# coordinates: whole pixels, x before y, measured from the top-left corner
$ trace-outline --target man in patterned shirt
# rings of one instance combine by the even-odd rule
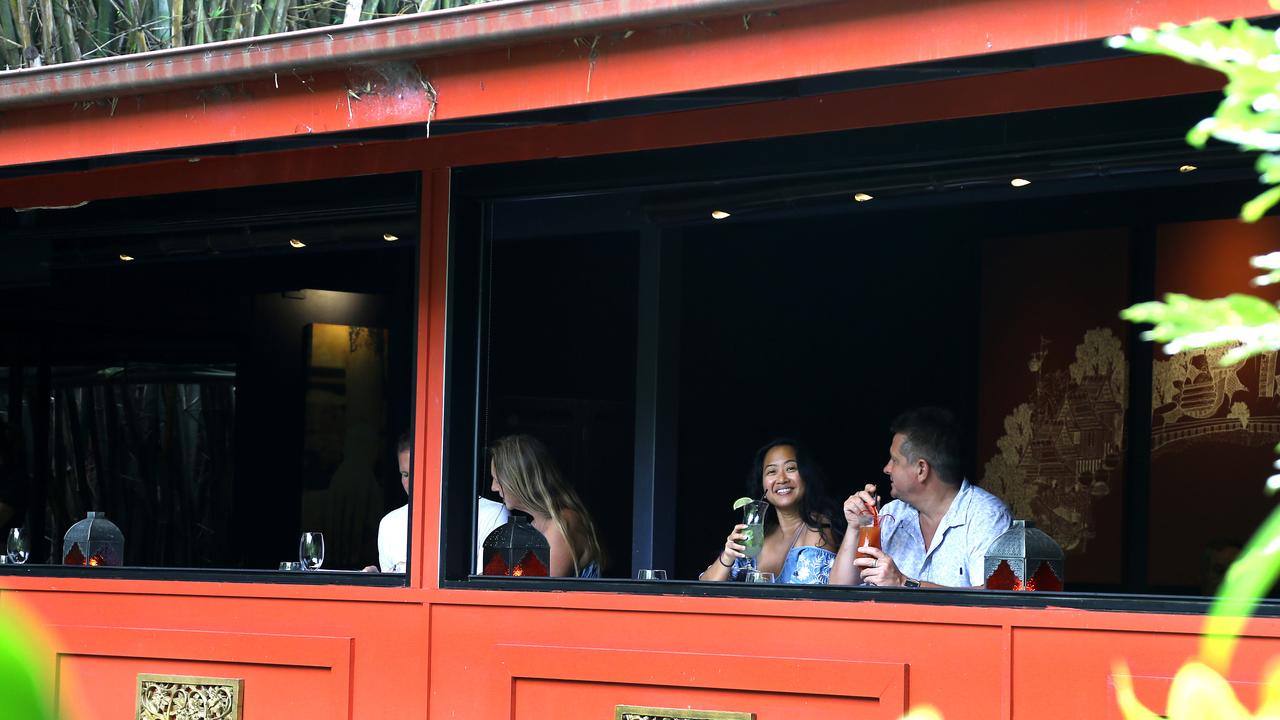
[[[893,434],[889,460],[882,471],[890,478],[892,501],[880,510],[881,548],[856,548],[858,519],[870,513],[868,505],[878,503],[873,483],[847,499],[843,508],[852,528],[845,535],[830,576],[830,583],[863,584],[897,587],[969,587],[985,585],[984,556],[991,543],[1011,526],[1009,509],[999,498],[969,482],[963,475],[961,439],[954,414],[944,409],[927,407],[901,414],[890,427]]]

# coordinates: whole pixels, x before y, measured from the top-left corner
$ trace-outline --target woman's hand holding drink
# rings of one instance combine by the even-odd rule
[[[721,565],[731,566],[736,559],[748,557],[746,542],[749,538],[747,532],[748,526],[739,522],[726,539],[725,548],[720,557]]]

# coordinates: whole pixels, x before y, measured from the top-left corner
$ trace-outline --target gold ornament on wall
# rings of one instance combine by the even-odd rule
[[[1128,366],[1120,339],[1107,327],[1087,330],[1074,352],[1074,359],[1065,369],[1051,362],[1050,343],[1042,338],[1039,349],[1031,354],[1026,368],[1036,377],[1033,393],[1004,419],[1004,433],[997,441],[997,452],[983,467],[983,485],[1007,502],[1015,517],[1031,519],[1066,550],[1084,550],[1093,537],[1093,500],[1110,494],[1117,482],[1125,445],[1125,412],[1127,408]]]
[[[755,713],[749,712],[742,712],[648,707],[624,705],[617,705],[615,709],[615,720],[755,720]]]
[[[163,675],[140,673],[137,678],[137,704],[135,720],[241,720],[243,700],[243,679]]]

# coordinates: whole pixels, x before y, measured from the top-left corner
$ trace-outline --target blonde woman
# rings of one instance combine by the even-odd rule
[[[550,547],[550,576],[599,577],[605,558],[589,514],[574,489],[564,481],[549,451],[543,443],[530,435],[509,435],[496,440],[490,448],[491,489],[500,494],[507,509],[526,513],[532,517],[532,524],[547,540]]]

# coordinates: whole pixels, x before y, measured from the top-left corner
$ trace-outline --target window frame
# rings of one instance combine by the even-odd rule
[[[444,465],[442,469],[442,512],[439,584],[441,588],[541,592],[598,592],[695,597],[767,598],[862,602],[869,601],[973,607],[1032,608],[1056,607],[1106,611],[1193,614],[1208,613],[1214,598],[1201,596],[1082,591],[1021,593],[989,590],[872,588],[832,586],[761,586],[681,580],[646,582],[625,579],[501,578],[471,575],[471,550],[475,545],[475,478],[483,476],[477,463],[482,456],[480,418],[485,411],[483,353],[489,297],[485,270],[491,258],[495,206],[502,202],[678,187],[711,188],[742,177],[768,177],[781,163],[765,156],[788,156],[787,149],[818,140],[839,142],[865,129],[790,138],[769,138],[673,149],[471,166],[451,171],[448,246],[448,276],[445,339]],[[647,208],[658,225],[688,223],[711,202],[699,196],[696,211],[681,205]],[[1130,471],[1142,473],[1141,487],[1148,487],[1146,444],[1129,443]],[[1133,523],[1126,513],[1125,539],[1145,550],[1147,519]],[[1149,135],[1181,139],[1184,128],[1176,116],[1159,127],[1143,128]],[[1264,617],[1280,617],[1280,600],[1261,600],[1253,614]],[[470,543],[450,542],[454,527],[470,529]],[[1137,253],[1151,253],[1153,237],[1138,237],[1134,246]],[[1069,146],[1071,139],[1055,136],[1047,143],[1046,152]],[[1150,291],[1152,279],[1134,276],[1133,292]],[[1132,373],[1129,382],[1149,384],[1150,368]],[[1131,406],[1128,411],[1128,433],[1136,431],[1135,415],[1143,408]],[[1139,354],[1138,331],[1133,328],[1131,347]],[[803,166],[821,172],[823,159]],[[763,143],[770,143],[774,152],[755,151]],[[1082,111],[1104,111],[1108,106],[1089,106]],[[1132,570],[1126,555],[1125,577]],[[1126,506],[1131,483],[1125,482]],[[1020,113],[1021,117],[1034,119],[1035,113]]]
[[[390,573],[327,569],[316,572],[281,571],[277,569],[129,566],[93,567],[38,563],[0,564],[0,580],[11,577],[216,583],[231,583],[242,587],[255,586],[322,586],[350,588],[410,588],[415,561],[413,543],[414,517],[410,511],[406,531],[406,560],[404,573]],[[219,192],[254,193],[285,186],[358,183],[367,178],[409,184],[403,195],[413,208],[404,215],[413,231],[413,267],[420,268],[427,239],[422,230],[424,172],[420,170],[400,170],[371,175],[300,179],[264,184],[117,197],[90,205],[164,202],[174,197],[195,198],[215,197]],[[416,332],[420,325],[421,303],[414,302],[407,329],[414,334],[405,342],[410,348],[407,363],[407,397],[416,397],[418,374],[412,370],[426,351],[426,339]],[[62,227],[58,216],[50,228],[22,234],[16,239],[38,239],[67,232],[83,234],[90,225]],[[352,221],[364,221],[401,212],[395,203],[381,203],[376,209],[355,217]],[[311,201],[316,213],[291,217],[290,224],[302,224],[336,210],[321,201]],[[422,465],[415,453],[411,455],[410,480],[405,502],[412,508],[418,470]],[[223,221],[212,215],[206,221],[214,227],[252,222],[254,216]],[[416,415],[410,402],[407,431],[411,439],[417,436]],[[417,299],[423,279],[420,272],[415,272],[410,295]],[[187,223],[200,223],[202,216],[193,213]]]

